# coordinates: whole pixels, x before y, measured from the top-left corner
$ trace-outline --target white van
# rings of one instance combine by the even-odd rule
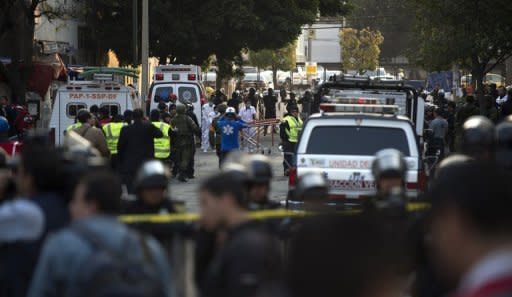
[[[170,95],[174,94],[177,98],[176,104],[182,104],[191,103],[194,107],[194,112],[197,117],[200,126],[201,123],[201,107],[206,101],[204,88],[200,81],[201,77],[201,71],[199,66],[193,65],[163,65],[155,67],[153,81],[148,92],[147,113],[154,109],[157,109],[158,103],[163,102],[170,104]]]
[[[138,107],[137,97],[133,89],[112,81],[73,81],[58,88],[53,106],[49,127],[54,134],[56,146],[62,144],[66,128],[75,123],[75,118],[79,110],[84,109],[89,110],[91,106],[95,105],[101,107],[107,106],[111,115],[116,114],[122,114],[127,110],[132,110]]]

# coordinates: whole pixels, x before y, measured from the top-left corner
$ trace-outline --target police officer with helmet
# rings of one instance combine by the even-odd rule
[[[495,156],[497,164],[508,171],[512,171],[512,116],[508,116],[501,123],[496,126],[496,156]]]
[[[175,207],[169,197],[168,188],[170,177],[169,169],[160,160],[152,160],[144,163],[138,171],[135,178],[134,185],[137,198],[136,200],[129,203],[125,209],[124,213],[131,214],[150,214],[171,213],[175,212]]]
[[[328,210],[328,198],[329,188],[328,183],[326,179],[322,173],[318,172],[308,172],[300,177],[297,183],[294,194],[294,200],[298,201],[303,202],[305,210],[318,212]]]
[[[263,155],[257,154],[252,155],[248,155],[243,162],[247,169],[248,181],[248,189],[249,209],[252,210],[275,209],[280,207],[280,203],[270,200],[271,181],[273,176],[272,167],[269,158]]]
[[[493,123],[487,118],[483,116],[472,116],[463,124],[462,133],[462,153],[466,154],[478,160],[485,161],[490,161],[494,159],[495,139],[495,128]]]
[[[407,165],[404,156],[399,150],[393,149],[384,149],[377,152],[375,156],[375,159],[372,164],[372,174],[374,177],[377,192],[370,207],[374,207],[379,210],[383,209],[384,210],[397,211],[401,213],[405,212],[406,194],[406,181]]]

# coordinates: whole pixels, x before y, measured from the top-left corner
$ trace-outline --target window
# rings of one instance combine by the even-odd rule
[[[198,96],[197,87],[193,86],[190,87],[182,86],[178,88],[178,98],[180,102],[185,103],[194,103],[198,101]]]
[[[168,103],[170,100],[170,95],[173,94],[173,87],[169,86],[155,86],[156,90],[155,91],[154,102],[158,103],[162,101]]]
[[[67,103],[66,110],[67,116],[74,119],[77,115],[79,110],[84,109],[88,108],[87,107],[84,103],[69,103],[68,105]]]
[[[109,111],[109,114],[112,118],[112,116],[119,115],[120,113],[120,105],[116,103],[109,103],[105,104],[102,104],[100,107],[100,108],[105,107],[107,107]]]
[[[345,126],[323,126],[313,128],[305,154],[345,155],[373,155],[380,150],[388,148],[393,148],[399,150],[406,156],[410,156],[408,141],[405,131],[397,128],[371,127]]]

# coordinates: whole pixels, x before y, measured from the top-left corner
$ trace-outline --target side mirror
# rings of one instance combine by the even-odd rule
[[[284,149],[282,145],[280,145],[279,144],[278,149],[280,152],[284,152]]]

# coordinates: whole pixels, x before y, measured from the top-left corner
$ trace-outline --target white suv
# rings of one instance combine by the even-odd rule
[[[408,169],[406,178],[407,196],[416,197],[425,184],[425,177],[416,133],[411,121],[406,117],[386,114],[354,113],[322,113],[311,116],[304,125],[298,144],[295,158],[296,168],[292,169],[290,180],[290,189],[292,194],[296,178],[312,171],[318,171],[324,174],[330,186],[330,198],[335,201],[342,201],[344,205],[360,204],[361,200],[375,194],[375,183],[371,171],[371,167],[375,153],[382,149],[394,148],[402,152],[406,158]],[[290,194],[288,204],[301,203],[293,200],[294,195]]]

